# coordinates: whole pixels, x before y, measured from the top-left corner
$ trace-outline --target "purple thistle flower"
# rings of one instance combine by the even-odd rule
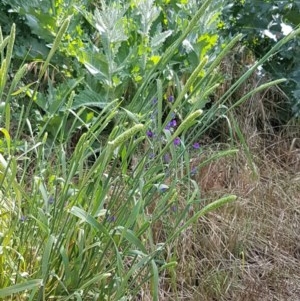
[[[196,149],[200,149],[200,144],[198,142],[194,142],[196,143],[193,143],[193,148]]]
[[[181,142],[180,138],[178,137],[176,137],[173,142],[175,146],[179,146]]]

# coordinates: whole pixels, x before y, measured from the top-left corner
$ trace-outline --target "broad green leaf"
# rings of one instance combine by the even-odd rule
[[[91,90],[84,90],[79,93],[79,94],[75,96],[74,101],[71,107],[71,109],[75,110],[85,106],[86,107],[96,107],[102,109],[106,107],[108,103],[108,102],[102,95]]]

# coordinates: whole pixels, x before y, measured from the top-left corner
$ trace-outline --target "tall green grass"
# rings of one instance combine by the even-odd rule
[[[135,300],[142,291],[150,291],[153,300],[159,300],[160,276],[165,269],[172,271],[173,286],[176,286],[176,260],[166,256],[166,249],[203,215],[237,199],[234,195],[224,196],[205,206],[202,202],[201,186],[193,179],[190,160],[197,150],[193,150],[192,145],[210,125],[216,106],[205,112],[199,109],[206,96],[205,91],[212,91],[216,86],[213,74],[224,56],[228,54],[241,37],[236,37],[221,50],[216,50],[214,63],[203,60],[189,77],[184,85],[177,85],[178,96],[170,105],[168,114],[164,119],[163,91],[166,87],[160,78],[156,79],[155,107],[139,115],[136,108],[149,105],[139,101],[139,97],[148,93],[149,84],[157,70],[165,68],[186,36],[193,30],[199,19],[205,17],[205,10],[212,1],[206,1],[195,15],[186,31],[169,47],[160,61],[145,78],[129,106],[123,109],[118,101],[109,104],[97,115],[92,125],[85,124],[82,109],[75,112],[72,108],[74,94],[70,93],[65,113],[57,130],[57,137],[63,135],[67,137],[64,143],[52,143],[49,148],[47,127],[32,130],[29,109],[21,115],[22,123],[15,133],[10,133],[12,93],[25,72],[26,66],[21,67],[13,81],[7,82],[7,78],[15,34],[14,26],[9,37],[0,39],[1,61],[1,73],[0,90],[4,107],[1,112],[1,129],[3,142],[0,157],[0,181],[1,185],[0,206],[0,299],[9,300]],[[88,129],[80,138],[71,154],[67,146],[73,137],[64,134],[76,127],[77,121]],[[30,137],[24,144],[22,151],[10,148],[13,134],[20,138],[25,127]],[[67,20],[58,35],[54,47],[39,74],[41,79],[68,25]],[[257,62],[224,96],[217,104],[222,104],[255,69],[261,63]],[[172,113],[181,114],[181,122],[173,131],[164,129],[172,119]],[[117,124],[108,136],[104,132],[111,120],[117,120]],[[191,97],[198,96],[187,109],[185,105],[189,92]],[[235,148],[220,153],[219,157],[236,153]],[[251,91],[236,104],[240,103],[257,91]],[[198,74],[205,69],[205,76],[199,79]],[[284,42],[279,42],[270,55]],[[291,38],[300,31],[291,34],[285,41]],[[96,151],[95,159],[89,161]],[[71,116],[74,123],[68,123]],[[192,206],[194,214],[190,216]],[[97,151],[92,147],[98,145]]]

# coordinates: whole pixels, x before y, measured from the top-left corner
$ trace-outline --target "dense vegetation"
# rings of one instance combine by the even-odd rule
[[[243,0],[233,5],[224,0],[216,1],[123,0],[115,1],[68,0],[3,0],[0,5],[0,132],[0,300],[226,300],[228,294],[238,296],[244,284],[241,280],[257,249],[249,251],[243,231],[233,236],[218,225],[228,226],[239,214],[244,218],[249,207],[242,212],[242,203],[250,196],[256,198],[266,193],[253,194],[252,186],[265,187],[258,179],[276,174],[271,163],[264,177],[261,170],[262,154],[283,132],[288,140],[289,158],[276,163],[297,169],[298,121],[295,116],[299,115],[298,56],[288,55],[287,50],[299,51],[298,5],[266,2],[263,11],[260,3],[253,7],[263,21],[269,4],[275,12],[268,17],[278,16],[276,30],[282,21],[291,26],[291,33],[278,35],[275,41],[263,35],[265,29],[272,31],[271,21],[253,32],[244,30],[253,19],[249,2]],[[289,201],[299,192],[299,185],[295,184],[289,193]],[[217,261],[210,256],[213,249],[220,256]],[[226,261],[237,266],[227,270]],[[258,216],[271,213],[263,208]],[[286,74],[282,72],[282,65],[288,66]],[[262,104],[262,99],[268,99],[268,105]],[[260,132],[254,140],[252,134]],[[286,90],[286,96],[278,87]]]
[[[252,50],[256,58],[260,58],[275,45],[277,41],[294,29],[300,24],[300,1],[282,1],[272,0],[270,1],[237,1],[231,2],[223,8],[222,15],[224,20],[222,30],[228,35],[234,35],[240,32],[244,34],[243,42],[248,48]],[[281,119],[288,119],[291,114],[300,116],[299,87],[299,57],[300,45],[299,36],[291,40],[280,48],[280,50],[266,61],[263,66],[265,70],[274,78],[285,78],[288,80],[280,86],[287,95],[287,100],[284,105],[286,113]]]

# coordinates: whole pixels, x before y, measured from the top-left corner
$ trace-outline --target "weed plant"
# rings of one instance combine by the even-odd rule
[[[225,107],[225,116],[232,108],[226,108],[226,100],[256,69],[283,44],[299,32],[294,32],[279,43],[247,72],[208,110],[203,110],[209,96],[218,85],[220,79],[216,74],[221,61],[239,41],[240,35],[204,56],[192,70],[185,74],[184,80],[173,72],[167,81],[164,76],[164,70],[170,68],[179,47],[212,10],[209,0],[203,3],[185,28],[164,51],[154,66],[144,66],[141,82],[137,85],[133,97],[123,105],[116,96],[112,84],[115,59],[109,35],[105,35],[104,54],[111,64],[108,69],[109,80],[104,88],[106,96],[109,100],[100,111],[94,110],[92,121],[84,119],[85,105],[76,106],[76,92],[68,90],[48,114],[45,124],[36,128],[31,119],[32,109],[39,94],[40,81],[44,75],[54,54],[58,50],[69,25],[69,18],[64,21],[57,34],[51,49],[39,72],[37,82],[30,91],[30,103],[20,113],[16,128],[11,132],[12,117],[11,106],[13,96],[26,90],[17,86],[27,69],[26,64],[20,68],[11,82],[7,80],[15,36],[14,25],[9,36],[4,38],[0,34],[1,76],[0,84],[1,106],[1,131],[3,135],[1,146],[0,165],[1,194],[0,199],[0,299],[10,300],[138,300],[146,290],[153,300],[158,300],[163,274],[169,274],[172,291],[176,294],[177,284],[176,268],[178,264],[176,247],[187,231],[199,222],[200,218],[222,206],[236,200],[236,195],[225,195],[208,203],[204,202],[201,188],[193,176],[199,168],[218,158],[233,155],[238,151],[232,147],[221,151],[195,166],[191,164],[191,158],[201,154],[200,138],[216,119],[221,106]],[[105,31],[104,14],[118,8],[109,5],[103,7],[102,15],[96,12],[95,16],[100,34]],[[86,129],[71,152],[68,147],[78,123]],[[277,83],[277,81],[262,86],[249,92],[232,106],[237,106],[258,91]],[[49,126],[55,113],[60,118],[53,137],[49,138]],[[24,136],[25,131],[28,137],[21,147],[16,147],[14,141]],[[236,123],[231,130],[236,132],[246,148],[246,144]],[[102,135],[111,121],[116,124],[109,134]],[[153,1],[146,1],[153,12],[157,9]],[[92,162],[88,160],[92,155],[96,158]],[[150,33],[144,26],[144,35]]]

